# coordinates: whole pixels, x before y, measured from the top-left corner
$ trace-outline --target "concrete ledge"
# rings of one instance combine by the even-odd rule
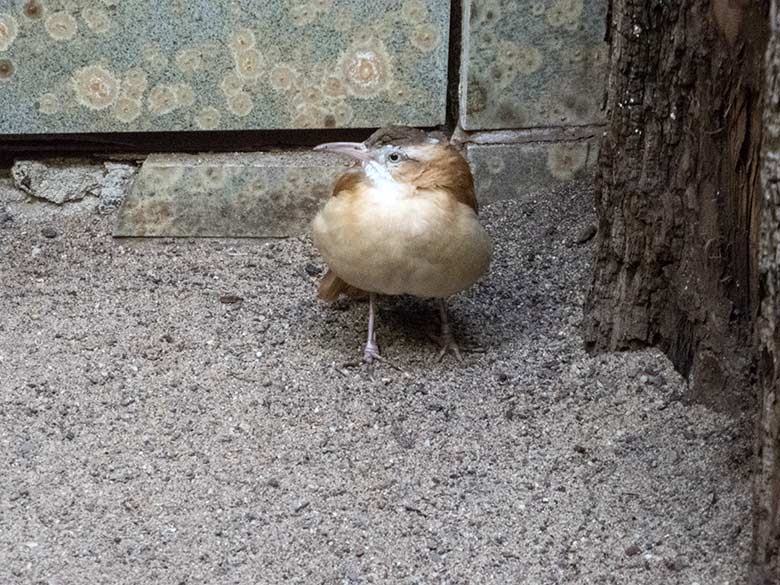
[[[488,204],[499,200],[512,199],[523,199],[525,195],[553,189],[566,182],[577,181],[584,183],[591,183],[598,152],[598,140],[593,139],[577,141],[521,144],[467,144],[466,155],[474,173],[478,197],[481,204]]]
[[[304,232],[322,200],[330,194],[335,178],[346,170],[348,163],[336,157],[305,151],[288,151],[275,153],[196,155],[152,155],[144,163],[120,209],[114,229],[114,236],[158,237],[163,236],[194,237],[286,237]]]
[[[189,155],[153,155],[146,160],[136,177],[119,211],[114,229],[114,236],[133,237],[287,237],[305,232],[322,201],[329,196],[336,178],[348,168],[348,162],[334,156],[308,151],[287,151],[268,153]],[[480,202],[484,205],[503,199],[522,199],[525,195],[551,190],[568,181],[591,182],[598,149],[597,139],[512,144],[467,144],[465,150],[474,173]]]

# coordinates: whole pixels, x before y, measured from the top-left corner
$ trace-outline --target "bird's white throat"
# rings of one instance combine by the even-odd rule
[[[374,161],[370,161],[364,164],[364,169],[367,177],[371,182],[376,191],[387,197],[395,197],[400,198],[408,194],[409,186],[402,182],[396,180],[385,166]]]

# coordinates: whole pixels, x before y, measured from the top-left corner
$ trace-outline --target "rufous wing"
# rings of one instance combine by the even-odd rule
[[[335,274],[332,270],[328,269],[319,286],[318,293],[318,297],[326,301],[336,301],[340,295],[343,294],[356,299],[367,297],[368,293],[358,288],[351,286]]]

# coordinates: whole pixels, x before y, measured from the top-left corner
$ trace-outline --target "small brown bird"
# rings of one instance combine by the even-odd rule
[[[467,162],[442,134],[401,127],[389,127],[377,131],[362,143],[340,142],[321,144],[315,150],[343,154],[357,160],[356,165],[337,180],[332,195],[312,223],[314,242],[330,268],[320,284],[319,297],[333,301],[342,293],[353,296],[369,293],[368,337],[364,352],[365,362],[381,359],[375,336],[375,299],[377,294],[394,295],[408,294],[438,300],[441,318],[440,359],[450,349],[460,361],[461,356],[448,322],[445,299],[474,284],[488,268],[492,252],[492,242],[478,220],[474,181]]]

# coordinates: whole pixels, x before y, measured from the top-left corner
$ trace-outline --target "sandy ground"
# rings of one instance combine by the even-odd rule
[[[718,414],[684,401],[684,385],[658,352],[593,356],[583,352],[579,329],[591,247],[574,241],[593,220],[590,193],[565,191],[487,207],[482,215],[497,244],[491,275],[450,303],[455,329],[462,341],[483,346],[461,365],[450,359],[435,364],[436,349],[427,336],[438,328],[434,305],[414,299],[384,299],[378,317],[381,350],[406,372],[381,364],[371,371],[359,364],[368,308],[364,302],[320,303],[314,294],[321,263],[307,238],[278,241],[118,241],[109,237],[112,218],[8,202],[0,221],[0,584],[388,583],[393,584],[742,584],[749,543],[750,424],[747,416]]]

